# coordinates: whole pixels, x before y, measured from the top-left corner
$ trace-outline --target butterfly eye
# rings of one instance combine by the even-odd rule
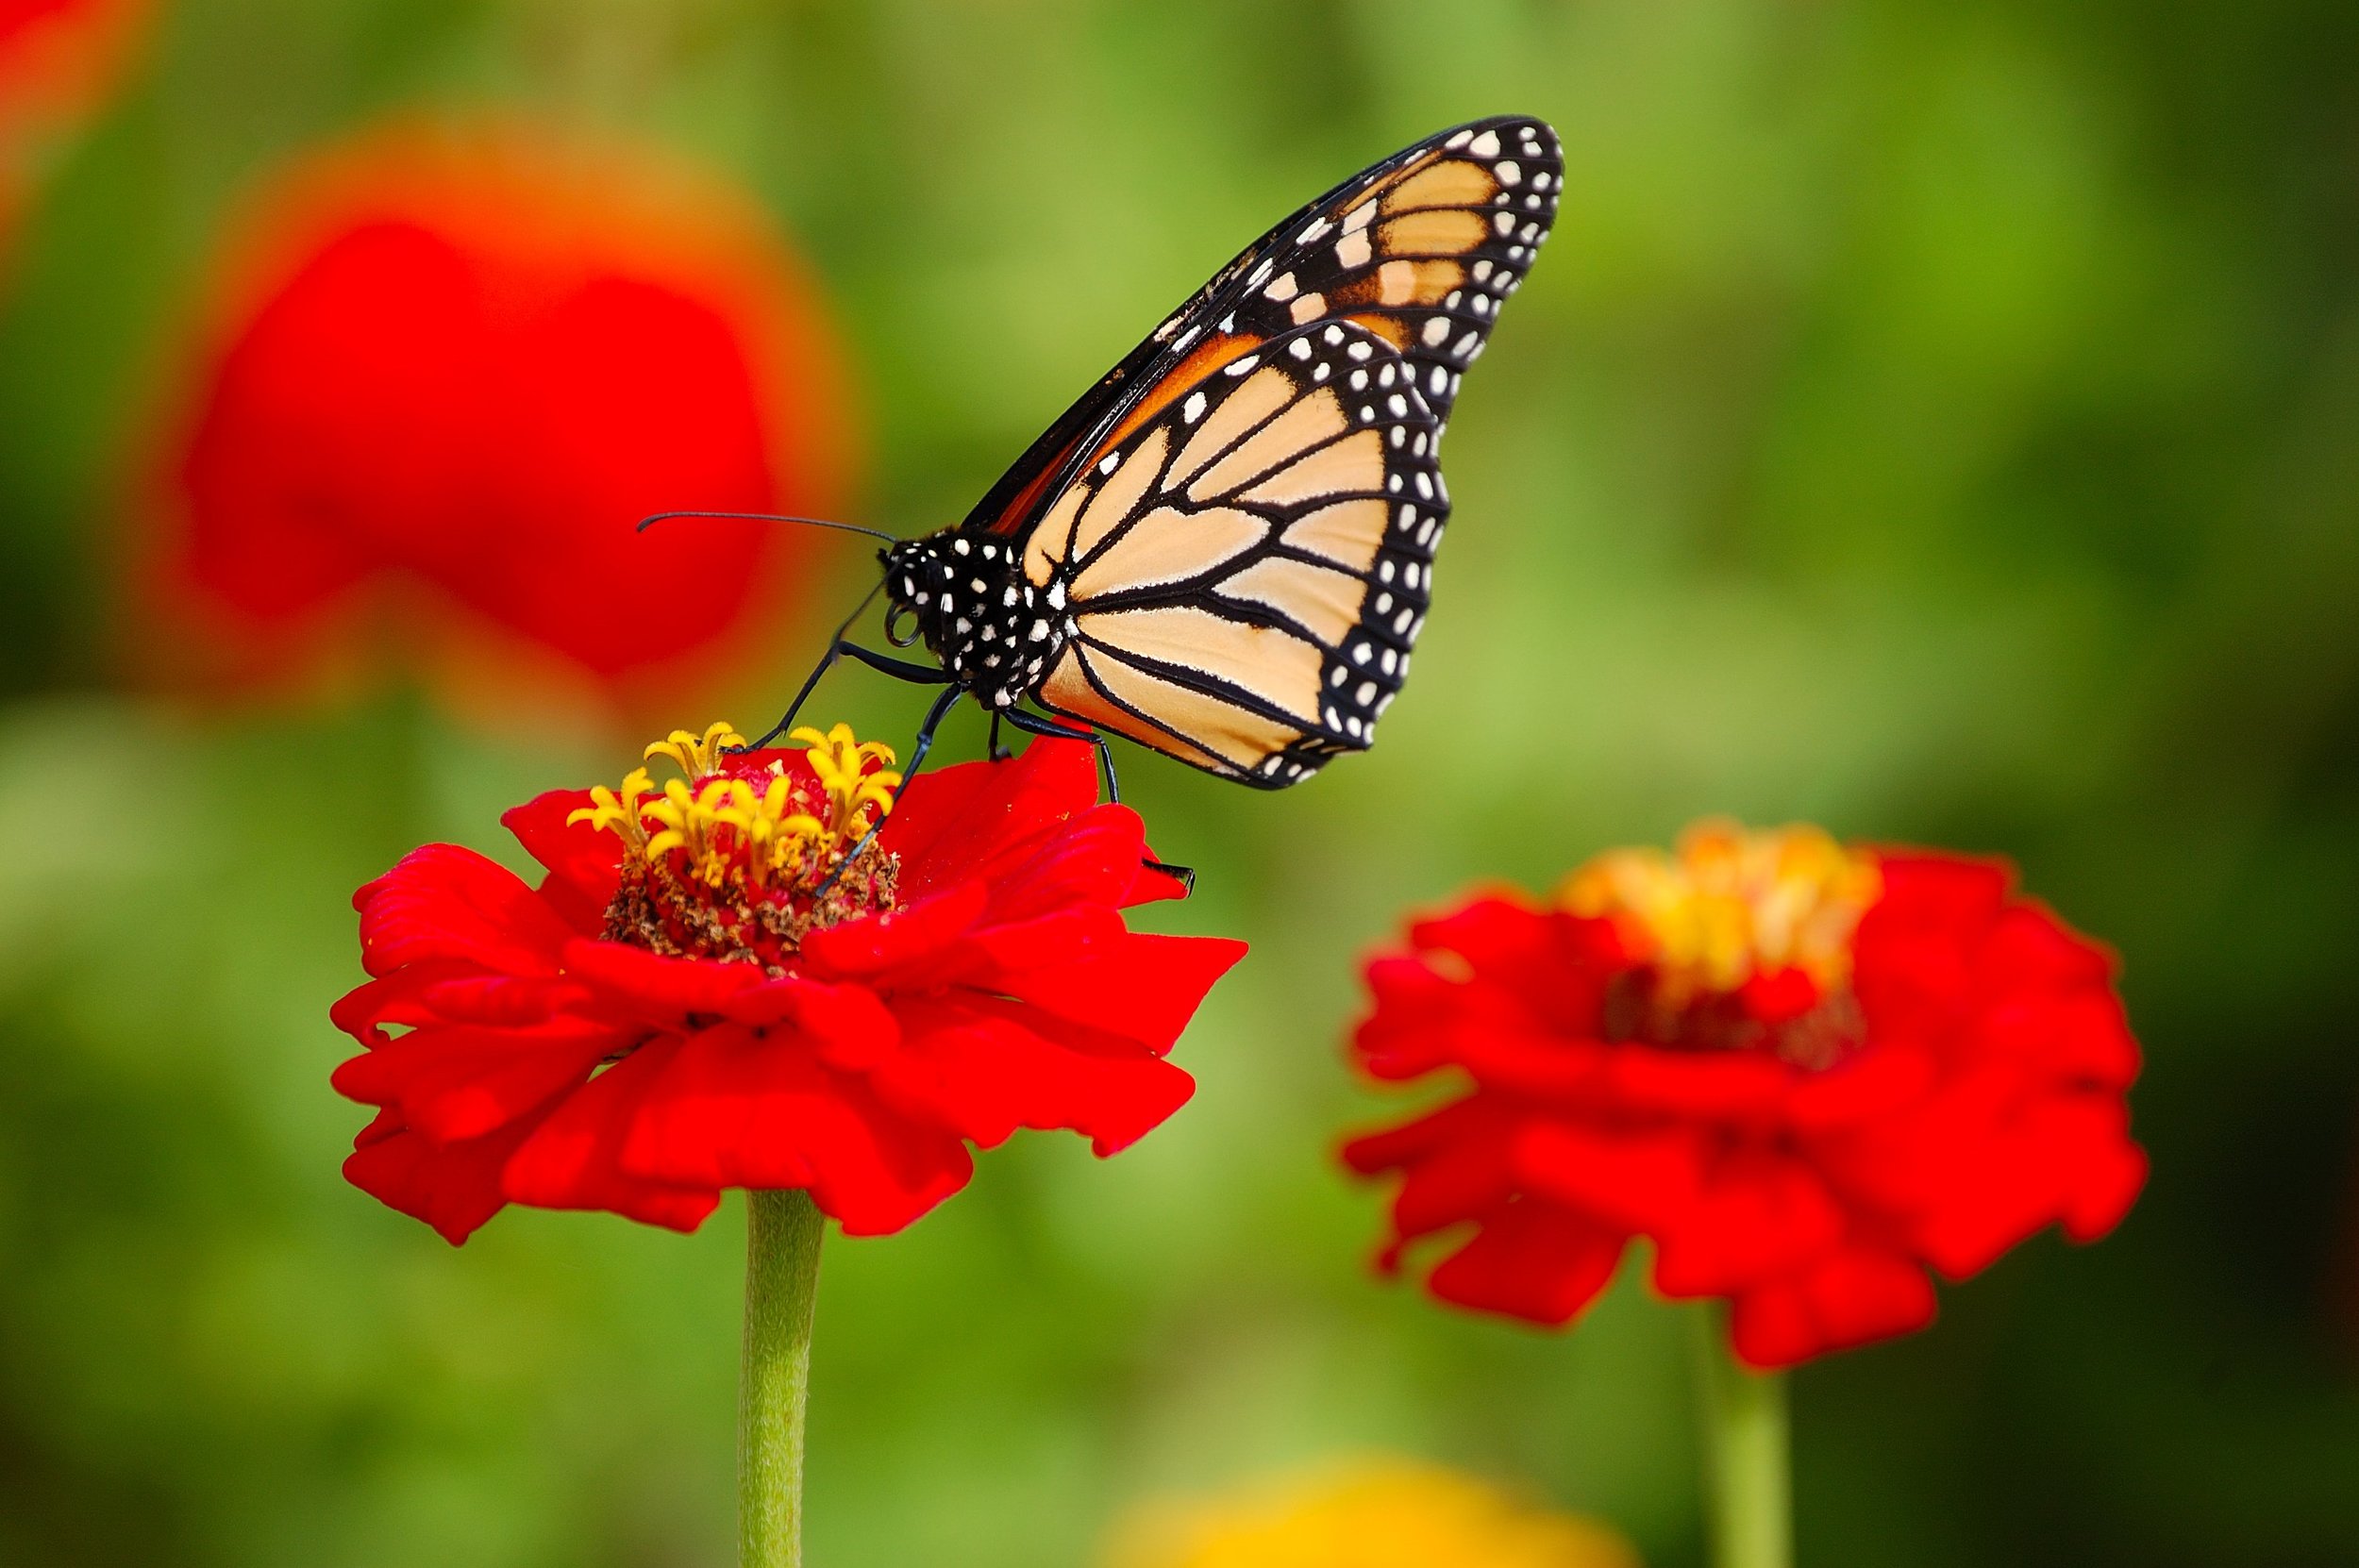
[[[893,646],[905,648],[913,644],[918,639],[918,631],[914,622],[914,610],[907,604],[895,604],[888,613],[885,624],[885,636]]]

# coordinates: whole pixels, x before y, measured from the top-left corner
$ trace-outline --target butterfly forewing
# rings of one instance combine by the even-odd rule
[[[1515,292],[1555,217],[1563,170],[1559,140],[1543,121],[1509,115],[1442,131],[1364,170],[1291,215],[1241,253],[1052,425],[974,509],[962,527],[1018,535],[1055,504],[1060,489],[1229,363],[1290,330],[1331,320],[1348,320],[1377,334],[1410,362],[1422,398],[1439,422],[1448,419],[1464,368],[1481,353],[1504,301]]]
[[[1480,355],[1505,299],[1515,292],[1554,220],[1562,176],[1562,156],[1553,131],[1537,120],[1502,117],[1445,132],[1378,166],[1324,198],[1252,259],[1230,288],[1214,327],[1251,336],[1269,336],[1296,325],[1337,317],[1352,320],[1385,338],[1415,366],[1418,387],[1438,419],[1447,421],[1464,370]]]
[[[1023,575],[1066,615],[1064,647],[1037,688],[1043,704],[1216,773],[1272,788],[1298,781],[1334,754],[1369,745],[1377,720],[1400,686],[1426,609],[1430,567],[1448,507],[1435,461],[1439,425],[1408,360],[1383,337],[1356,323],[1327,321],[1290,329],[1230,359],[1114,442],[1061,491],[1024,542]]]

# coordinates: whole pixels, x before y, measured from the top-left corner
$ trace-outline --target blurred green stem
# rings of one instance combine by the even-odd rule
[[[810,1354],[822,1230],[822,1219],[807,1192],[792,1190],[749,1193],[747,1277],[741,1374],[739,1442],[740,1568],[801,1568],[801,1501]]]
[[[1757,1373],[1740,1363],[1730,1349],[1725,1311],[1715,1302],[1692,1311],[1704,1476],[1715,1568],[1789,1568],[1793,1560],[1788,1418],[1785,1378],[1782,1373]]]

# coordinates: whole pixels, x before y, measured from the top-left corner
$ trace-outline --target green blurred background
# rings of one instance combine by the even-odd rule
[[[2351,1018],[2359,893],[2359,12],[2346,3],[1393,0],[1129,6],[1088,0],[181,0],[27,212],[0,327],[0,1548],[6,1564],[690,1565],[728,1561],[742,1206],[687,1240],[601,1217],[510,1210],[461,1251],[345,1187],[336,1168],[362,1114],[331,1095],[328,1004],[359,977],[349,892],[426,837],[507,851],[495,814],[534,789],[617,776],[631,759],[610,736],[503,741],[401,692],[342,707],[201,714],[118,682],[106,634],[125,471],[225,213],[278,159],[399,108],[494,104],[629,131],[742,180],[814,259],[845,330],[876,439],[861,519],[906,533],[951,523],[1062,403],[1254,232],[1349,170],[1450,121],[1511,108],[1550,118],[1566,143],[1564,217],[1452,423],[1453,528],[1416,678],[1374,753],[1274,798],[1139,759],[1125,775],[1163,851],[1204,873],[1164,928],[1245,934],[1255,949],[1180,1047],[1201,1093],[1171,1125],[1111,1164],[1046,1136],[987,1157],[972,1190],[896,1239],[830,1243],[820,1309],[810,1550],[826,1567],[1079,1568],[1124,1503],[1348,1449],[1398,1448],[1521,1482],[1617,1522],[1658,1565],[1699,1561],[1681,1323],[1630,1278],[1569,1337],[1451,1317],[1363,1272],[1378,1208],[1327,1162],[1337,1131],[1374,1113],[1338,1058],[1360,956],[1410,909],[1492,876],[1539,887],[1609,842],[1662,841],[1704,811],[2010,854],[2069,920],[2117,943],[2150,1068],[2133,1102],[2155,1176],[2123,1230],[2089,1251],[2039,1239],[1945,1301],[1932,1332],[1807,1368],[1796,1379],[1800,1546],[1812,1564],[2347,1564],[2359,1560],[2359,1064]],[[906,734],[920,699],[852,674],[828,706],[864,726]],[[728,715],[750,723],[795,672],[745,671]],[[844,549],[815,600],[851,593],[866,567]]]

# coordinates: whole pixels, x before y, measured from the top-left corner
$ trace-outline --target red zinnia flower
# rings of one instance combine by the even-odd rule
[[[1143,826],[1128,808],[1097,804],[1090,747],[1043,741],[1012,762],[969,764],[925,776],[898,792],[886,748],[805,729],[809,751],[724,754],[738,739],[718,726],[651,748],[685,773],[658,794],[641,768],[617,791],[551,792],[503,819],[546,874],[536,889],[475,852],[443,843],[418,849],[356,895],[369,981],[337,1005],[334,1021],[370,1049],[334,1075],[340,1092],[380,1109],[344,1167],[349,1180],[458,1243],[507,1203],[605,1210],[686,1231],[713,1210],[722,1188],[804,1189],[851,1234],[896,1231],[966,1183],[972,1144],[994,1147],[1020,1127],[1078,1130],[1110,1155],[1158,1125],[1193,1093],[1190,1076],[1163,1059],[1212,984],[1244,953],[1242,942],[1129,932],[1120,910],[1179,892],[1173,877],[1143,868]],[[888,806],[892,813],[872,843],[845,859]]]
[[[389,653],[480,702],[528,671],[544,707],[550,688],[638,709],[646,697],[719,668],[775,607],[809,532],[747,522],[694,522],[693,550],[632,531],[644,514],[674,509],[828,513],[842,503],[848,466],[844,375],[811,280],[747,201],[721,185],[641,154],[504,126],[465,132],[408,125],[310,159],[275,182],[232,245],[192,409],[170,456],[162,512],[173,525],[151,563],[172,671],[240,684],[310,682]]]
[[[1387,1268],[1416,1240],[1470,1224],[1473,1236],[1431,1271],[1429,1289],[1451,1303],[1552,1324],[1568,1323],[1599,1293],[1633,1236],[1654,1243],[1653,1284],[1666,1297],[1729,1297],[1735,1351],[1756,1366],[1778,1366],[1923,1326],[1935,1313],[1927,1268],[1958,1281],[2050,1222],[2083,1242],[2114,1227],[2144,1183],[2145,1156],[2129,1139],[2124,1096],[2139,1063],[2104,952],[2013,891],[2004,865],[1926,852],[1846,851],[1814,828],[1750,835],[1715,823],[1691,830],[1676,856],[1621,850],[1576,872],[1551,909],[1494,895],[1410,928],[1411,953],[1377,958],[1367,971],[1376,1007],[1355,1038],[1360,1063],[1374,1078],[1400,1082],[1455,1067],[1474,1087],[1427,1116],[1347,1143],[1344,1159],[1360,1173],[1401,1172]]]

